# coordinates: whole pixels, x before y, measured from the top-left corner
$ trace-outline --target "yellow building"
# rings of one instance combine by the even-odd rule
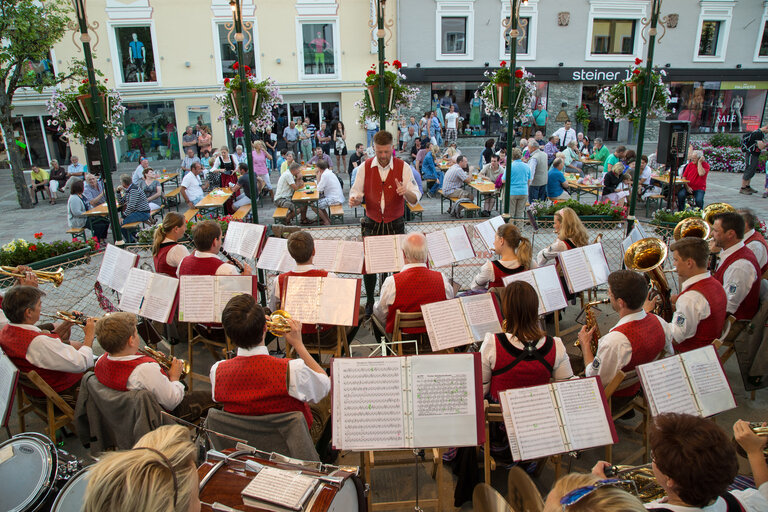
[[[89,21],[99,26],[92,34],[95,67],[103,73],[108,87],[116,87],[127,109],[125,117],[126,135],[113,143],[118,162],[136,161],[142,154],[153,160],[178,158],[181,136],[186,126],[202,123],[211,127],[213,146],[234,145],[235,141],[219,117],[219,107],[212,99],[219,92],[225,78],[235,76],[232,66],[237,59],[232,29],[232,12],[228,0],[88,0],[86,4]],[[357,141],[365,143],[365,130],[356,123],[359,113],[353,104],[362,97],[362,82],[368,69],[377,62],[375,31],[369,23],[375,22],[374,0],[242,0],[243,19],[248,25],[245,38],[247,49],[245,60],[259,80],[270,76],[277,82],[285,101],[276,114],[279,133],[292,120],[306,116],[319,128],[321,121],[342,120],[347,130],[347,146],[351,154]],[[48,159],[55,158],[64,161],[68,155],[66,146],[47,123],[45,103],[50,94],[39,95],[31,91],[19,91],[14,100],[15,131],[27,141],[28,150],[24,157],[25,164],[47,165]],[[49,65],[39,68],[62,72],[72,59],[83,59],[78,42],[69,33],[52,49]],[[396,36],[388,28],[386,51],[389,61],[397,57]],[[86,148],[71,144],[71,153],[83,156]],[[387,6],[387,18],[394,18],[396,1]]]

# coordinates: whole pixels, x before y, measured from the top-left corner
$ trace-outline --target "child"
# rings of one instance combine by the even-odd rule
[[[489,288],[504,287],[503,277],[532,269],[533,264],[532,259],[532,247],[529,239],[522,237],[519,229],[513,224],[508,223],[498,227],[494,242],[494,252],[499,255],[499,260],[487,260],[473,279],[472,291],[483,291]]]
[[[603,199],[605,202],[609,201],[619,206],[623,206],[626,198],[631,193],[633,177],[630,173],[627,172],[622,175],[620,184],[616,188],[615,192],[605,195]]]
[[[178,417],[191,422],[198,420],[213,404],[207,391],[198,391],[185,393],[184,384],[179,381],[184,364],[181,360],[174,358],[168,371],[163,370],[155,359],[138,353],[141,341],[136,328],[136,316],[126,312],[115,312],[97,321],[95,331],[98,341],[107,353],[100,357],[94,367],[95,374],[100,383],[112,389],[120,391],[127,391],[145,389],[151,392],[161,407]]]

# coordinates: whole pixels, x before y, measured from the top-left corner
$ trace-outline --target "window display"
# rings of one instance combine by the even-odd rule
[[[177,129],[173,102],[165,101],[163,102],[144,102],[124,103],[126,110],[124,119],[125,129],[125,136],[117,141],[118,159],[123,162],[132,161],[138,161],[142,157],[147,157],[150,161],[179,158],[179,135]]]
[[[150,26],[130,26],[128,27],[115,27],[115,35],[118,55],[120,60],[119,68],[122,74],[122,82],[129,83],[157,82],[157,78]]]
[[[303,50],[301,54],[303,58],[303,73],[306,75],[331,75],[336,74],[336,50],[334,47],[334,25],[331,23],[301,23],[301,29]]]
[[[671,82],[673,111],[670,119],[691,121],[691,132],[696,133],[725,132],[743,132],[755,130],[760,126],[763,110],[765,105],[768,82],[722,82]]]

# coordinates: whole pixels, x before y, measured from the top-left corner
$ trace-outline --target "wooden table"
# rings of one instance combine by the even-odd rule
[[[445,171],[450,168],[453,164],[449,161],[443,160],[439,160],[436,164],[437,167],[441,170]]]
[[[670,178],[669,174],[663,175],[653,175],[652,173],[651,178],[652,180],[668,186],[670,182]],[[681,177],[676,177],[675,181],[675,185],[680,184],[686,184],[690,181]]]
[[[603,162],[599,160],[593,160],[586,158],[581,159],[583,169],[586,174],[589,174],[589,168],[594,169],[595,176],[597,179],[599,172],[599,165],[603,165]]]
[[[477,197],[477,202],[478,206],[482,207],[481,200],[482,202],[482,196],[487,195],[496,194],[496,188],[494,183],[490,181],[482,179],[477,179],[479,180],[474,180],[469,183],[469,186],[474,189],[478,192]]]
[[[667,196],[667,208],[673,210],[674,209],[677,198],[676,190],[671,191],[671,195],[669,190],[670,182],[670,174],[660,175],[651,174],[651,180],[660,183],[662,187],[662,195]],[[674,185],[676,189],[678,185],[684,185],[689,183],[689,180],[681,177],[675,177]]]
[[[599,183],[587,184],[573,182],[569,180],[568,182],[572,189],[576,191],[578,201],[582,193],[593,194],[597,198],[599,198],[600,192],[603,187],[603,185]]]
[[[104,216],[108,216],[109,214],[107,203],[106,202],[101,204],[86,211],[83,215],[90,217]],[[116,206],[118,210],[120,207],[119,202]]]
[[[178,186],[178,179],[179,173],[172,172],[170,173],[157,174],[157,179],[160,184],[163,194],[165,193],[164,188],[165,183],[169,181],[173,181],[176,186]]]
[[[226,202],[233,194],[229,188],[216,188],[201,199],[195,206],[200,210],[213,210],[217,212],[219,208],[224,209],[223,207]]]
[[[318,204],[319,199],[319,192],[316,183],[312,182],[306,182],[303,187],[295,191],[292,197],[292,201],[295,203],[303,203],[310,207],[312,203]],[[307,184],[311,186],[309,192],[306,188]],[[318,220],[318,226],[320,223],[320,218],[318,214],[317,222]]]
[[[313,181],[317,174],[316,167],[314,166],[306,166],[301,169],[301,175],[304,181]]]

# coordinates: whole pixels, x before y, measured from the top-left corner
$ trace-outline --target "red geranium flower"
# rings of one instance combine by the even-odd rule
[[[246,65],[245,68],[245,72],[246,76],[250,76],[252,73],[252,71],[250,67]]]
[[[400,69],[402,67],[402,63],[398,60],[394,60],[392,63],[392,64],[396,69]]]
[[[507,64],[506,61],[501,61],[500,63],[500,67],[506,67]]]
[[[31,244],[30,246],[29,244],[29,250],[31,251],[35,251],[37,250],[37,246],[35,244]]]
[[[385,66],[391,64],[387,61],[384,61],[383,63]]]
[[[37,232],[39,233],[35,233],[34,236],[35,239],[41,239],[43,237],[43,233],[41,232]]]
[[[366,74],[366,76],[370,76],[375,74],[375,71],[373,70],[368,70]]]
[[[88,83],[88,80],[87,79],[83,79],[82,82],[84,84]]]
[[[229,78],[225,78],[224,80],[224,84],[227,85],[230,83],[230,79]]]
[[[639,69],[635,69],[634,71],[633,69],[633,74],[636,75],[640,73],[640,70]]]
[[[515,72],[515,74],[516,78],[521,79],[523,78],[523,72],[521,69],[517,69]]]
[[[236,62],[232,65],[232,69],[234,70],[238,70],[239,68],[239,64],[240,63]]]
[[[638,58],[636,58],[635,61],[635,65],[640,65],[642,63],[642,59]]]

